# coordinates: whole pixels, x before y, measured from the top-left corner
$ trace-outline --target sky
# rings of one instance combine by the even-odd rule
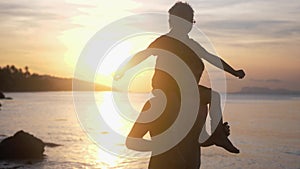
[[[193,8],[195,12],[196,27],[205,33],[216,50],[217,54],[237,69],[243,68],[246,73],[245,79],[240,80],[228,75],[228,85],[229,91],[237,91],[243,87],[255,87],[282,88],[293,90],[300,90],[300,53],[299,49],[300,43],[300,0],[269,0],[265,1],[259,0],[191,0],[187,1]],[[117,0],[106,1],[100,0],[53,0],[49,1],[43,0],[11,0],[9,1],[0,1],[0,66],[13,65],[20,67],[29,66],[30,71],[42,74],[48,74],[60,77],[72,77],[78,57],[88,41],[98,30],[111,23],[126,16],[147,12],[158,12],[165,13],[177,1],[169,0],[162,1],[156,0]],[[145,47],[152,41],[142,43]],[[101,82],[109,81],[109,77]]]

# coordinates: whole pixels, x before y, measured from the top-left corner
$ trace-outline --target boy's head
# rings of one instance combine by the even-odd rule
[[[182,27],[183,25],[187,26],[186,24],[190,25],[191,27],[194,22],[194,11],[190,5],[186,2],[182,2],[180,1],[176,3],[169,9],[169,22],[170,28],[175,28]],[[183,24],[184,22],[182,21],[186,21],[185,24]],[[183,19],[185,20],[182,20]]]

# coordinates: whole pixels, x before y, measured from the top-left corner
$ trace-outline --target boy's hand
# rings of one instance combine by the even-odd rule
[[[236,71],[235,72],[235,76],[239,78],[240,79],[244,78],[245,74],[246,73],[242,70],[238,70]]]

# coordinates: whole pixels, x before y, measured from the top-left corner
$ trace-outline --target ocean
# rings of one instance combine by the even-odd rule
[[[46,142],[56,143],[62,145],[57,147],[46,147],[44,159],[36,160],[29,159],[19,160],[4,160],[0,161],[0,169],[4,168],[8,169],[13,168],[38,168],[51,169],[88,168],[111,169],[147,169],[150,153],[144,153],[142,158],[131,158],[140,153],[132,151],[129,157],[116,155],[116,153],[110,152],[108,147],[99,145],[93,136],[87,134],[87,130],[103,138],[110,138],[110,132],[101,128],[101,123],[97,129],[97,121],[91,122],[92,126],[87,126],[82,122],[85,120],[83,114],[78,115],[79,111],[74,105],[72,92],[28,92],[26,93],[5,93],[7,97],[12,97],[14,100],[0,100],[2,106],[0,112],[0,140],[12,135],[19,130],[23,130],[30,133]],[[224,121],[229,121],[231,132],[230,138],[236,146],[240,149],[241,153],[236,155],[227,152],[221,148],[214,146],[201,149],[201,169],[213,169],[217,168],[232,169],[300,169],[300,96],[268,95],[232,95],[228,95],[224,106]],[[96,92],[95,98],[98,110],[105,114],[110,115],[117,111],[112,108],[113,104],[110,104],[111,92]],[[111,124],[113,129],[120,130],[123,135],[129,132],[132,122],[127,123],[122,120],[115,119]],[[134,104],[134,109],[138,111],[146,100],[148,96],[140,94],[136,94],[130,99]],[[109,140],[113,149],[120,151],[125,150],[124,139]],[[90,106],[86,101],[86,107]],[[107,116],[108,119],[113,117]]]

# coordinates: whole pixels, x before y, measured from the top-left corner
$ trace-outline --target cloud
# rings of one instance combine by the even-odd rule
[[[2,23],[2,27],[4,26],[18,29],[22,29],[22,28],[26,29],[27,27],[36,28],[47,27],[51,25],[50,27],[55,27],[59,29],[63,29],[68,28],[70,23],[69,19],[80,12],[79,5],[67,4],[63,2],[56,0],[50,2],[52,3],[45,3],[42,1],[30,1],[31,3],[23,0],[19,1],[15,0],[8,1],[0,1],[0,20]],[[58,23],[59,25],[54,26]]]
[[[299,19],[300,13],[300,1],[296,0],[290,0],[288,3],[284,0],[263,1],[255,0],[250,1],[244,0],[225,0],[227,1],[219,0],[190,0],[189,2],[195,11],[196,26],[205,32],[209,36],[231,45],[245,46],[252,45],[273,45],[291,42],[299,42],[300,29],[300,23]],[[167,13],[168,9],[173,5],[175,1],[163,1],[163,3],[157,0],[151,1],[137,1],[142,5],[139,11],[158,11]]]
[[[43,71],[48,72],[53,72],[54,67],[62,69],[61,72],[65,72],[66,63],[71,67],[75,65],[77,57],[90,37],[102,27],[112,22],[117,19],[130,14],[129,10],[137,6],[129,0],[118,1],[80,0],[53,0],[49,1],[33,0],[29,1],[25,0],[11,0],[9,1],[0,1],[0,20],[1,24],[0,31],[0,49],[1,53],[0,62],[6,64],[10,63],[22,66],[28,62],[32,63],[38,67],[44,66]],[[64,76],[67,73],[54,72]],[[36,65],[36,62],[43,62],[43,64]],[[69,69],[68,76],[72,75]],[[42,69],[34,71],[38,72]]]
[[[284,81],[277,79],[267,79],[266,82],[275,83],[282,83]]]
[[[0,49],[1,53],[0,60],[1,64],[14,64],[21,67],[27,65],[36,70],[33,71],[44,73],[48,72],[51,73],[60,66],[60,70],[65,68],[64,60],[61,59],[66,49],[62,43],[58,38],[64,31],[78,26],[72,22],[71,18],[79,13],[82,13],[81,8],[86,8],[88,7],[64,2],[59,0],[45,1],[34,0],[30,1],[20,0],[12,0],[8,1],[0,1],[0,20],[1,24],[0,31]]]
[[[200,11],[197,16],[201,22],[198,26],[204,29],[209,35],[211,34],[227,43],[229,43],[247,46],[253,44],[259,45],[262,44],[273,44],[284,43],[293,41],[296,42],[299,40],[300,30],[300,23],[298,19],[300,3],[299,1],[290,1],[288,2],[280,0],[273,1],[249,1],[241,3],[234,3],[234,1],[226,6],[211,6],[211,8],[203,11],[205,17],[202,17],[202,13]],[[233,41],[227,41],[231,39]]]
[[[47,56],[52,59],[55,66],[58,59],[62,60],[62,56],[65,52],[56,53],[63,50],[65,43],[60,41],[61,34],[67,35],[66,43],[71,43],[65,47],[69,49],[74,48],[80,50],[80,46],[73,47],[75,43],[80,42],[84,43],[88,38],[87,34],[91,35],[104,25],[108,24],[119,18],[131,13],[154,12],[161,12],[167,14],[168,10],[177,0],[168,0],[164,1],[158,0],[147,1],[145,0],[109,1],[89,0],[91,1],[79,0],[54,0],[48,1],[34,0],[30,1],[24,0],[10,0],[8,1],[0,1],[0,20],[1,24],[0,31],[0,49],[1,53],[0,62],[5,63],[3,59],[9,60],[13,57],[13,63],[22,59],[26,62],[37,62],[44,61],[45,57],[41,59],[31,59],[40,56]],[[300,0],[275,0],[269,1],[253,0],[249,1],[243,0],[188,0],[195,11],[196,26],[202,30],[210,39],[220,44],[221,48],[225,45],[227,50],[232,50],[232,53],[223,52],[222,55],[228,55],[240,51],[244,52],[236,54],[245,56],[244,58],[240,57],[241,63],[243,59],[252,62],[259,57],[261,63],[268,61],[268,57],[279,56],[277,57],[285,56],[285,61],[287,66],[282,66],[281,71],[287,72],[285,75],[275,76],[266,75],[266,77],[275,77],[280,79],[276,79],[256,80],[272,85],[282,85],[288,82],[279,81],[287,75],[298,77],[295,72],[299,72],[296,64],[292,67],[290,63],[298,63],[294,59],[298,59],[297,46],[300,41],[300,20],[298,19],[300,15]],[[69,60],[76,60],[75,55],[79,55],[77,50],[69,53],[70,57]],[[266,71],[273,63],[269,65],[254,71]],[[249,53],[257,58],[246,58]],[[263,52],[258,51],[257,48],[265,48]],[[152,26],[151,23],[142,27]],[[88,30],[84,33],[80,29]],[[166,25],[162,25],[167,29],[167,18]],[[56,57],[50,57],[50,53]],[[10,52],[9,56],[3,57]],[[289,84],[290,85],[295,85],[296,83]],[[255,83],[255,79],[251,82]]]

